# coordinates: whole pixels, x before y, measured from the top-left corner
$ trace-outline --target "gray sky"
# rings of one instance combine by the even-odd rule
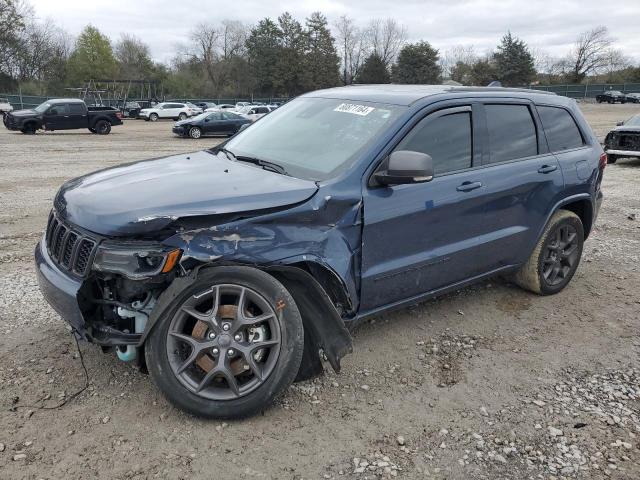
[[[597,0],[504,0],[498,1],[420,0],[282,0],[278,1],[258,0],[201,0],[196,2],[168,0],[113,0],[98,3],[86,0],[31,0],[39,18],[51,17],[74,36],[87,24],[91,23],[116,41],[122,32],[133,33],[150,45],[154,60],[170,61],[177,43],[185,42],[190,30],[199,23],[233,19],[252,24],[267,16],[275,18],[284,11],[288,11],[301,21],[310,13],[318,10],[324,13],[331,22],[346,13],[364,26],[372,18],[393,17],[407,27],[410,41],[425,39],[441,51],[458,44],[474,44],[477,54],[493,48],[508,29],[528,43],[530,47],[543,50],[554,56],[561,56],[567,52],[577,35],[600,24],[606,25],[617,40],[617,47],[636,62],[640,61],[640,0],[619,0],[611,4]]]

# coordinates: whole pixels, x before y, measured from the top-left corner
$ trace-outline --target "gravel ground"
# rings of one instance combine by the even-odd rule
[[[556,296],[540,298],[497,279],[370,321],[354,333],[355,353],[343,359],[343,372],[294,385],[278,404],[254,419],[224,423],[194,419],[172,408],[144,375],[93,345],[80,344],[89,375],[89,387],[73,399],[85,380],[76,347],[63,322],[44,302],[36,285],[31,252],[41,233],[55,192],[64,179],[123,162],[195,150],[217,143],[217,138],[192,141],[171,137],[169,122],[150,123],[129,121],[106,138],[79,131],[25,136],[0,129],[0,334],[0,479],[165,479],[258,478],[290,479],[345,478],[523,479],[528,478],[640,478],[640,317],[640,161],[624,160],[607,167],[604,184],[605,202],[596,226],[585,247],[583,262],[569,287]],[[585,104],[581,106],[600,138],[618,121],[640,111],[640,106]]]

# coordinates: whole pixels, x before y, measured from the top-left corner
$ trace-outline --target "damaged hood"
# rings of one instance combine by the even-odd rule
[[[318,188],[315,182],[281,175],[249,164],[229,160],[224,154],[216,155],[204,151],[144,161],[99,171],[70,181],[62,186],[55,199],[54,205],[60,214],[69,221],[92,232],[108,236],[127,236],[143,235],[161,230],[179,218],[206,215],[230,214],[282,207],[302,202],[314,195]]]

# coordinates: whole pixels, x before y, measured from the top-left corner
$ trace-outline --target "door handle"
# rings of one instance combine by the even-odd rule
[[[558,168],[557,167],[556,165],[544,165],[538,169],[538,173],[546,174],[554,171]]]
[[[466,181],[459,185],[456,189],[457,191],[466,192],[474,190],[478,188],[482,187],[482,183],[477,181],[475,182]]]

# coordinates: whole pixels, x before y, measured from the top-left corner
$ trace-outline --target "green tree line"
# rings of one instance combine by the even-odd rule
[[[0,91],[14,91],[20,88],[26,94],[61,95],[66,87],[80,87],[90,80],[142,80],[156,82],[166,97],[294,96],[307,91],[340,85],[389,83],[430,84],[450,80],[466,85],[486,85],[496,79],[506,86],[519,86],[535,83],[574,83],[588,81],[628,82],[640,81],[640,70],[617,49],[606,27],[598,27],[579,35],[570,51],[563,58],[554,58],[542,51],[530,48],[525,41],[510,32],[506,33],[493,50],[479,56],[472,45],[455,46],[441,52],[425,40],[407,42],[407,29],[393,19],[374,19],[362,26],[346,15],[331,24],[321,12],[314,12],[302,21],[285,12],[275,19],[265,18],[250,26],[231,19],[197,25],[177,48],[174,58],[168,63],[154,62],[149,46],[142,40],[130,34],[123,34],[114,42],[94,25],[87,25],[75,39],[50,20],[38,21],[27,0],[0,0]]]

